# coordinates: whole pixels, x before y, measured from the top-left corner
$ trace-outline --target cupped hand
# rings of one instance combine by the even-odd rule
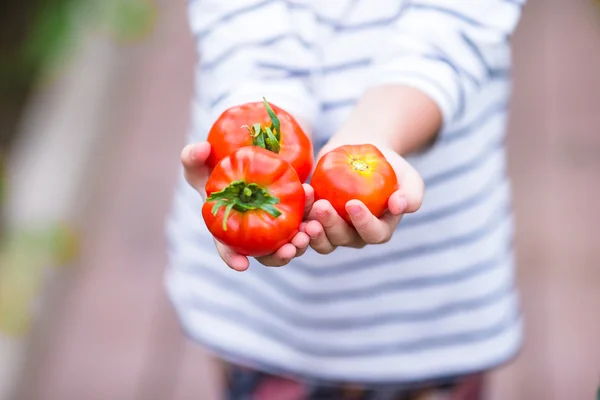
[[[205,186],[211,171],[206,164],[211,148],[209,142],[203,142],[188,145],[182,150],[181,157],[181,161],[184,168],[184,175],[187,182],[206,200],[206,195]],[[284,245],[271,255],[256,258],[262,265],[276,267],[283,266],[289,263],[293,258],[301,256],[305,252],[309,245],[310,241],[308,234],[304,232],[304,226],[301,227],[300,231],[294,236],[290,242]],[[227,246],[215,239],[215,245],[220,256],[229,267],[237,271],[244,271],[248,269],[250,264],[248,257],[237,253]],[[306,197],[305,218],[312,208],[314,201],[314,191],[309,185],[303,184]]]
[[[307,217],[308,221],[303,227],[310,238],[310,246],[317,252],[321,254],[329,254],[340,246],[355,248],[361,248],[368,244],[380,244],[389,241],[401,219],[403,214],[416,212],[421,206],[424,194],[424,183],[417,171],[402,157],[393,150],[379,148],[394,169],[398,180],[399,188],[388,198],[388,209],[382,217],[377,219],[360,200],[351,200],[347,202],[345,207],[354,226],[348,225],[327,200],[319,200],[315,202]]]

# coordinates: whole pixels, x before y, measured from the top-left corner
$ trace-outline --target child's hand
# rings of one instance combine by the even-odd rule
[[[360,200],[352,200],[346,203],[346,207],[354,226],[349,226],[338,214],[327,200],[320,200],[314,203],[307,219],[309,220],[304,227],[305,231],[310,237],[310,246],[321,254],[328,254],[334,251],[336,247],[341,246],[356,248],[361,248],[368,244],[378,244],[386,242],[391,238],[403,214],[417,211],[421,206],[424,194],[424,184],[422,179],[415,169],[403,158],[391,149],[380,149],[394,169],[397,176],[400,189],[393,193],[388,200],[388,211],[379,219],[372,214]]]
[[[181,161],[184,167],[184,175],[188,183],[197,190],[205,201],[206,195],[205,186],[211,171],[205,163],[210,153],[210,145],[208,142],[186,145],[181,154]],[[290,243],[284,245],[273,254],[268,256],[257,258],[260,263],[267,266],[282,266],[288,264],[293,258],[303,255],[309,244],[310,238],[302,229],[294,237]],[[225,263],[231,268],[237,271],[245,271],[249,266],[249,262],[248,258],[235,252],[227,246],[215,240],[215,244],[219,254]],[[311,187],[307,184],[303,185],[306,196],[306,200],[305,217],[313,206],[314,198],[314,193]]]

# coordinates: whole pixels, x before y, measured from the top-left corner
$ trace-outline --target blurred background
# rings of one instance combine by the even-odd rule
[[[0,2],[0,152],[2,208],[0,254],[0,400],[92,400],[217,399],[218,378],[205,352],[184,338],[163,290],[162,275],[165,264],[163,225],[178,171],[178,160],[188,125],[195,56],[185,13],[185,1],[164,0],[30,0]],[[581,400],[595,398],[600,376],[600,4],[592,0],[529,0],[514,41],[515,79],[509,137],[510,170],[514,185],[517,220],[518,276],[526,320],[526,343],[519,358],[490,377],[489,398],[495,400]]]

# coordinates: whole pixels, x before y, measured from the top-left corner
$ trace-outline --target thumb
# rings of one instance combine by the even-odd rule
[[[397,175],[399,187],[395,195],[400,201],[399,205],[402,203],[402,199],[406,199],[406,206],[403,213],[414,213],[421,207],[424,196],[425,188],[423,180],[418,172],[406,161],[403,159],[402,167]]]
[[[425,186],[422,178],[415,168],[405,159],[398,154],[392,151],[382,151],[394,169],[398,182],[398,189],[390,198],[388,202],[388,209],[394,214],[415,213],[421,206],[424,198]]]
[[[210,155],[211,147],[208,142],[202,142],[200,143],[187,145],[181,152],[181,161],[184,168],[184,175],[187,182],[193,187],[203,196],[205,196],[204,187],[209,173],[206,161]]]
[[[185,146],[181,153],[181,161],[185,168],[189,168],[192,169],[200,167],[205,166],[206,161],[210,155],[211,147],[210,143],[206,142],[200,142],[202,143],[189,144]]]
[[[218,252],[223,261],[232,269],[236,271],[241,272],[246,270],[250,267],[248,258],[242,255],[238,254],[227,246],[223,244],[216,239],[214,239],[215,244]]]

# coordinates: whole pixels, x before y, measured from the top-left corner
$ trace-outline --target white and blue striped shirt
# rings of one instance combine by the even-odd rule
[[[294,374],[325,381],[388,382],[410,382],[473,372],[497,366],[515,355],[521,344],[521,319],[514,281],[512,245],[512,219],[509,182],[506,176],[504,144],[510,84],[510,37],[521,14],[522,0],[189,0],[189,16],[200,54],[191,142],[202,141],[220,112],[233,105],[264,97],[312,125],[315,147],[320,148],[347,117],[354,103],[369,86],[385,83],[401,83],[418,88],[430,96],[441,108],[445,125],[436,144],[427,152],[407,158],[423,176],[427,191],[421,211],[405,217],[390,242],[358,250],[340,248],[327,257],[310,251],[284,268],[265,268],[254,263],[246,273],[233,272],[222,263],[201,217],[202,199],[181,179],[168,227],[170,263],[166,276],[168,292],[187,333],[225,359],[275,372]]]

